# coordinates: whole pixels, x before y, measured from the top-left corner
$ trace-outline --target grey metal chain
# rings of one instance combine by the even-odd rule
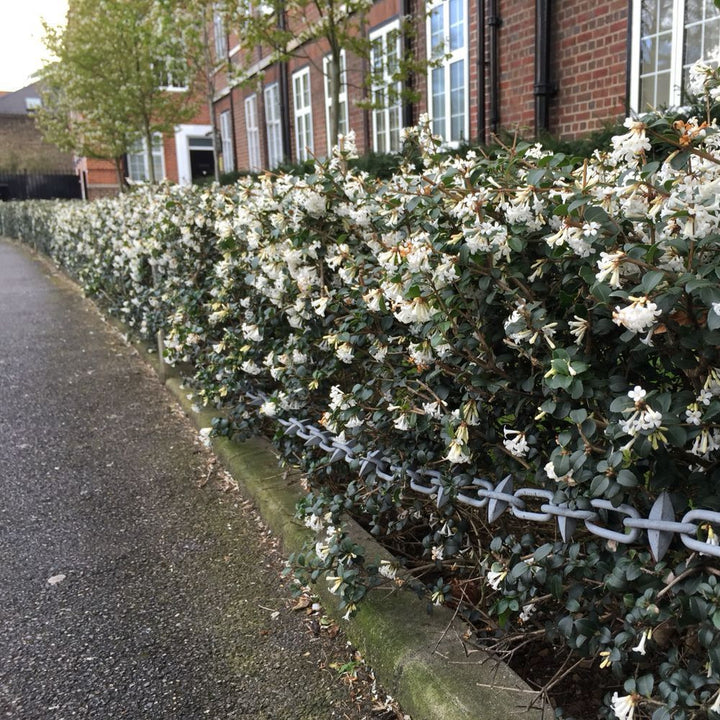
[[[508,508],[514,517],[524,521],[544,523],[556,521],[563,541],[568,542],[581,522],[591,534],[616,543],[625,544],[647,543],[656,562],[660,561],[667,552],[674,537],[678,535],[686,548],[703,555],[720,558],[720,545],[697,538],[701,528],[708,529],[708,537],[720,536],[720,512],[700,509],[689,510],[678,523],[668,492],[662,493],[654,503],[647,518],[643,518],[638,510],[627,504],[614,505],[608,500],[594,498],[589,500],[590,509],[578,509],[554,503],[552,491],[536,488],[514,488],[512,475],[495,484],[484,478],[473,478],[457,489],[456,500],[473,507],[486,510],[488,523],[495,523]],[[439,508],[449,500],[449,491],[440,472],[427,469],[414,470],[394,464],[379,450],[356,454],[354,444],[308,422],[295,419],[274,418],[285,428],[285,435],[301,437],[307,447],[317,447],[330,455],[330,464],[341,460],[358,461],[361,477],[373,472],[386,482],[408,477],[411,490],[434,498]],[[266,398],[253,394],[247,394],[254,404],[261,404]],[[615,525],[623,530],[610,528],[612,515],[618,516]],[[645,531],[645,541],[641,531]]]

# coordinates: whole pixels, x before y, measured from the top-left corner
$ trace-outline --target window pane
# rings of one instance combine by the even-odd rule
[[[657,79],[656,96],[654,106],[656,108],[667,108],[670,104],[670,72],[665,72],[667,73],[658,74]]]
[[[720,51],[720,12],[714,8],[715,17],[705,21],[704,28],[703,56],[706,60],[711,61],[715,67],[718,63],[718,54]]]
[[[671,34],[664,33],[657,38],[657,53],[656,68],[658,71],[669,70],[671,65],[672,49],[672,38]]]
[[[685,5],[685,24],[694,23],[702,22],[704,9],[702,0],[686,0]]]
[[[463,48],[465,44],[464,0],[449,0],[449,13],[450,17],[449,21],[450,29],[450,51],[458,50]]]
[[[455,141],[463,139],[465,134],[465,97],[464,74],[464,61],[459,61],[454,63],[450,67],[450,76],[451,90],[450,94],[451,132],[450,140]]]
[[[639,109],[640,112],[645,112],[655,106],[655,75],[645,76],[641,81],[640,98],[641,103]]]
[[[656,31],[657,24],[656,11],[656,4],[649,2],[643,2],[641,9],[641,26],[640,31],[642,36],[645,36]]]
[[[439,5],[431,10],[430,23],[430,27],[432,56],[436,57],[443,54],[444,50],[444,29],[443,6]]]
[[[699,60],[702,56],[702,26],[697,24],[686,27],[685,36],[684,59],[684,65],[692,64]]]
[[[658,13],[657,11],[658,22],[657,27],[658,31],[669,31],[672,29],[673,19],[673,0],[659,0],[658,5]]]
[[[343,99],[339,104],[339,133],[343,135],[347,135],[348,131],[347,124],[347,104]]]
[[[432,105],[433,127],[433,132],[445,138],[445,77],[444,68],[435,68],[432,72]]]

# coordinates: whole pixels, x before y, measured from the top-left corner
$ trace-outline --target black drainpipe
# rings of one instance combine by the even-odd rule
[[[487,24],[489,28],[489,70],[490,92],[489,101],[490,129],[493,134],[498,133],[500,120],[499,105],[500,100],[499,77],[498,38],[498,30],[501,24],[501,19],[498,14],[498,0],[490,0],[490,9]]]
[[[536,0],[535,7],[535,81],[534,88],[535,110],[535,135],[538,136],[549,131],[549,100],[554,91],[550,81],[550,64],[551,0]]]
[[[632,60],[632,54],[633,18],[633,0],[628,0],[627,12],[628,22],[628,27],[626,45],[626,79],[625,102],[625,116],[628,117],[632,114],[632,108],[630,108],[631,84]]]
[[[410,56],[413,51],[411,38],[405,30],[405,24],[410,21],[411,13],[410,7],[412,0],[401,0],[401,20],[403,31],[403,50],[406,58]],[[413,104],[406,98],[403,102],[402,117],[403,127],[411,127],[414,125],[413,112]],[[410,92],[414,86],[414,75],[408,74],[404,80],[405,89]]]
[[[477,18],[478,36],[477,61],[477,132],[478,143],[486,144],[486,127],[485,104],[486,99],[485,76],[485,0],[478,0]]]
[[[279,63],[280,103],[280,109],[282,121],[281,125],[282,135],[283,155],[286,162],[292,162],[291,145],[291,131],[290,126],[291,120],[289,100],[289,89],[288,66],[287,60]],[[286,13],[283,1],[280,5],[281,10],[278,15],[278,23],[281,30],[286,30]]]

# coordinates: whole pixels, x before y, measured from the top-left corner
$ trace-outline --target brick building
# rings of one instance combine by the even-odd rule
[[[212,144],[212,131],[208,106],[201,106],[190,122],[176,126],[174,133],[163,136],[156,135],[152,152],[155,178],[159,180],[163,179],[188,186],[194,181],[214,174],[214,162]],[[110,161],[79,157],[75,166],[83,188],[83,197],[91,200],[101,197],[115,195],[119,192],[119,182],[115,165]],[[150,176],[144,142],[139,142],[124,159],[125,177],[131,182],[147,181]]]
[[[421,113],[429,113],[435,132],[451,143],[462,141],[484,142],[500,130],[518,131],[527,138],[546,132],[565,138],[577,138],[636,111],[681,105],[688,68],[696,59],[710,59],[720,48],[720,13],[711,0],[399,0],[375,0],[364,22],[372,48],[368,59],[344,53],[341,64],[345,80],[340,100],[341,128],[355,130],[359,152],[398,150],[400,127],[416,123]],[[229,83],[222,69],[216,77],[215,114],[221,137],[223,170],[254,170],[328,153],[328,116],[327,45],[320,39],[303,48],[303,57],[294,57],[284,64],[272,64],[260,49],[249,68],[234,29],[217,12],[212,33],[216,57],[256,78],[255,86]],[[437,63],[410,81],[419,96],[411,105],[386,92],[386,105],[366,108],[369,93],[380,99],[385,91],[398,83],[391,72],[399,56],[408,51],[420,58],[434,57]],[[401,18],[410,18],[414,30],[411,41],[403,34]],[[381,80],[369,89],[364,81],[372,66]]]
[[[73,173],[73,159],[71,154],[60,151],[57,147],[44,141],[41,134],[37,128],[33,116],[33,111],[40,103],[39,95],[35,83],[14,92],[0,93],[0,172],[16,173],[20,172],[33,173]]]

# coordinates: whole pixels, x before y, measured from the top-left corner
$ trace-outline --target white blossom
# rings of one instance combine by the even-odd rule
[[[457,464],[466,463],[470,461],[470,456],[464,444],[461,440],[454,438],[450,443],[448,447],[448,453],[445,458],[450,462]]]
[[[381,560],[378,569],[379,574],[386,578],[391,580],[395,580],[397,575],[397,567],[387,560]]]
[[[352,363],[354,356],[354,351],[352,346],[348,343],[341,343],[336,349],[336,354],[339,360],[344,363],[348,364]]]
[[[613,316],[613,320],[616,324],[621,325],[634,333],[641,333],[646,331],[654,324],[657,317],[661,315],[661,310],[658,309],[656,304],[652,302],[646,297],[632,297],[628,298],[632,301],[630,305],[623,308],[616,306]]]
[[[486,580],[493,590],[499,590],[501,584],[507,575],[508,570],[494,571],[490,570],[486,575]]]
[[[636,646],[632,648],[632,652],[637,652],[642,655],[646,654],[646,641],[652,637],[652,629],[645,629],[641,635],[640,640]]]
[[[614,692],[611,701],[611,706],[618,720],[632,720],[634,715],[636,701],[633,695],[619,696],[617,692]]]
[[[618,288],[621,286],[620,279],[620,274],[621,264],[626,255],[621,251],[617,251],[612,253],[600,252],[600,258],[597,262],[598,271],[595,276],[598,282],[605,282],[609,277],[609,285],[614,288]]]
[[[274,417],[277,413],[277,404],[272,400],[267,400],[263,402],[258,411],[262,415],[269,417]]]
[[[503,428],[504,437],[503,444],[508,451],[515,457],[522,458],[526,456],[530,448],[528,444],[524,433],[513,429]]]

